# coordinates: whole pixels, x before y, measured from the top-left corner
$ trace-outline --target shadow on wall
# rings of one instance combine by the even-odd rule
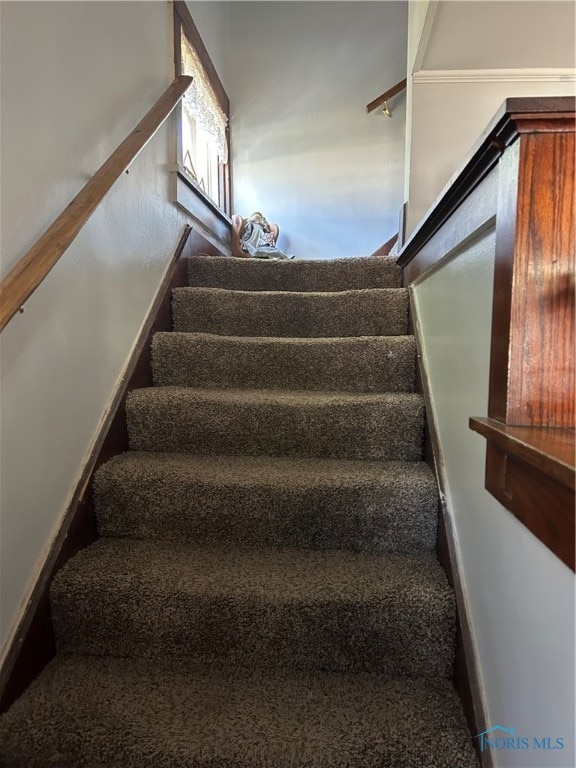
[[[395,104],[393,120],[376,113],[367,116],[365,106],[384,89],[405,77],[406,59],[407,3],[340,2],[336,3],[230,3],[234,33],[227,56],[227,84],[234,107],[231,122],[234,164],[233,174],[235,211],[247,216],[254,210],[262,210],[269,219],[277,222],[286,240],[282,245],[301,258],[328,258],[338,256],[369,255],[397,231],[399,212],[403,201],[405,112],[404,97]]]
[[[279,223],[282,235],[291,239],[283,245],[301,258],[327,258],[370,254],[397,231],[404,167],[386,155],[378,145],[389,120],[377,114],[362,118],[371,122],[379,135],[370,140],[365,134],[354,134],[355,118],[345,114],[341,122],[351,137],[345,153],[337,136],[324,134],[321,121],[312,123],[309,134],[299,120],[291,119],[274,134],[259,134],[254,127],[244,126],[245,141],[234,149],[235,157],[250,158],[244,161],[235,160],[234,170],[236,210],[246,216],[254,210],[262,210],[268,218]],[[404,104],[396,107],[394,117],[404,126]],[[370,164],[370,172],[363,167]]]

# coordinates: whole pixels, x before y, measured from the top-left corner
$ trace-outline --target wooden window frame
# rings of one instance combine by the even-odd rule
[[[219,234],[218,230],[229,230],[231,209],[230,154],[230,129],[225,129],[229,152],[228,164],[219,163],[218,181],[220,204],[207,195],[190,177],[184,170],[182,139],[182,104],[176,111],[176,180],[175,201],[194,217],[198,217],[199,211],[206,209],[204,224]],[[186,4],[183,0],[175,0],[173,4],[175,75],[181,74],[181,36],[183,32],[196,51],[220,106],[228,118],[230,114],[230,101]]]

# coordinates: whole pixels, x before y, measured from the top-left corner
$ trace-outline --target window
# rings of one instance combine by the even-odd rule
[[[229,100],[192,19],[185,3],[177,0],[174,4],[175,14],[175,45],[176,73],[192,75],[193,81],[181,104],[178,122],[177,157],[179,185],[185,184],[188,188],[184,195],[189,199],[189,190],[196,192],[202,198],[206,198],[225,214],[230,212],[230,200],[228,162],[228,133]],[[179,194],[178,202],[183,204]]]

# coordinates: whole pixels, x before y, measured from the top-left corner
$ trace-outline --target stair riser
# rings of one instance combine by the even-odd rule
[[[411,395],[396,395],[404,399],[402,409],[389,402],[356,402],[337,400],[301,405],[263,400],[260,404],[221,400],[195,399],[194,390],[152,390],[134,391],[127,401],[127,418],[131,449],[141,451],[165,451],[210,454],[256,455],[414,461],[421,460],[424,413],[422,399]]]
[[[154,383],[158,386],[265,388],[296,390],[322,390],[372,392],[413,392],[415,371],[415,343],[412,337],[388,337],[365,339],[312,340],[300,341],[287,340],[239,339],[175,333],[160,333],[153,338],[153,363]]]
[[[340,291],[370,288],[396,288],[402,286],[402,272],[392,259],[356,259],[352,261],[309,261],[273,262],[233,259],[215,259],[195,258],[190,260],[189,271],[189,285],[194,286],[218,287],[230,289],[258,291]]]
[[[196,332],[232,336],[297,337],[304,338],[406,335],[408,331],[408,295],[405,289],[318,294],[294,293],[254,293],[206,289],[178,288],[173,293],[174,330],[178,332]]]
[[[60,652],[126,657],[201,659],[210,664],[228,663],[265,668],[283,667],[306,670],[373,672],[394,676],[450,677],[454,637],[454,604],[448,598],[440,613],[437,604],[433,613],[420,606],[415,610],[397,600],[371,605],[364,602],[345,604],[266,603],[246,595],[236,599],[192,596],[180,592],[175,584],[173,591],[160,593],[134,590],[131,577],[126,577],[126,590],[109,590],[102,584],[92,591],[80,584],[64,595],[55,590],[52,598],[53,620]]]
[[[217,544],[222,543],[258,546],[283,546],[316,549],[346,549],[354,551],[412,553],[433,550],[436,542],[437,498],[432,482],[410,487],[408,482],[364,488],[333,486],[298,488],[288,485],[253,484],[242,486],[241,480],[224,485],[189,480],[184,476],[167,476],[161,471],[140,477],[128,476],[108,465],[100,471],[96,484],[97,515],[100,534],[107,537],[148,538]]]

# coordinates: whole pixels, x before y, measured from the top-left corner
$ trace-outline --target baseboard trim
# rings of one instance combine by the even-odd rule
[[[427,416],[425,438],[425,459],[437,478],[440,493],[438,513],[438,533],[437,556],[455,593],[457,609],[457,626],[454,673],[454,685],[461,700],[470,732],[474,736],[489,728],[486,707],[483,695],[476,650],[473,638],[467,599],[460,573],[454,533],[450,516],[446,501],[446,491],[442,452],[432,406],[430,386],[423,360],[420,326],[413,288],[409,288],[410,304],[410,328],[416,339],[417,357],[416,388],[424,398]],[[483,753],[477,752],[483,768],[493,768],[492,758],[488,751]],[[476,739],[474,745],[478,752],[479,745]]]
[[[221,251],[200,232],[186,225],[139,335],[121,381],[98,433],[65,513],[59,530],[50,548],[9,646],[0,671],[0,713],[6,711],[37,676],[56,653],[56,649],[50,614],[49,590],[53,577],[71,557],[94,541],[98,537],[92,497],[92,479],[99,466],[113,456],[128,449],[128,438],[124,406],[129,390],[152,385],[150,358],[151,341],[153,333],[172,328],[171,297],[172,289],[187,284],[188,259],[197,254],[223,255]]]

